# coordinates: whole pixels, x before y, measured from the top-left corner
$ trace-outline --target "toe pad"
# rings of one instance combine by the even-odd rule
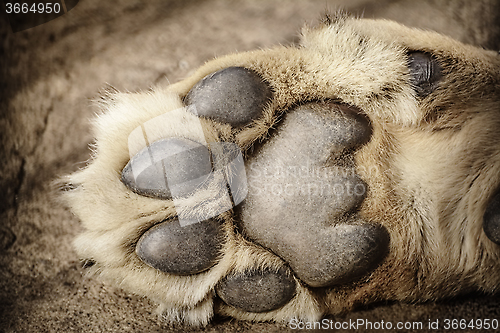
[[[163,199],[169,199],[173,196],[183,197],[192,193],[208,178],[212,168],[209,150],[203,145],[194,141],[182,138],[169,138],[156,141],[136,154],[123,169],[121,177],[122,182],[130,189],[134,192],[145,196]]]
[[[220,224],[214,218],[184,226],[181,226],[177,219],[171,219],[154,226],[143,234],[138,241],[136,248],[136,253],[141,260],[150,266],[164,272],[179,275],[186,275],[199,273],[211,267],[216,263],[221,247],[223,240],[223,232]]]
[[[491,200],[485,212],[483,222],[483,228],[485,233],[489,239],[496,243],[500,245],[500,193],[497,193]]]
[[[271,91],[268,85],[254,72],[242,67],[230,67],[218,71],[207,76],[196,84],[190,91],[185,99],[186,105],[194,105],[198,115],[235,126],[247,124],[252,120],[260,117],[266,103],[271,97]]]
[[[294,297],[296,285],[288,269],[282,267],[277,271],[273,271],[269,269],[248,271],[230,276],[225,279],[217,286],[216,290],[220,298],[226,303],[234,307],[245,311],[257,313],[265,312],[275,310],[281,307],[287,303]]]

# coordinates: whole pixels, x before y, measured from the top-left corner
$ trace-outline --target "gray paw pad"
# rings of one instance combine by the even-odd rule
[[[288,269],[282,267],[277,272],[269,269],[259,270],[254,270],[229,276],[222,281],[216,288],[217,293],[224,302],[234,307],[245,311],[257,313],[271,311],[280,308],[291,300],[295,294],[296,285]]]
[[[425,97],[434,91],[438,86],[438,84],[442,77],[442,69],[438,62],[430,54],[423,52],[411,52],[408,59],[409,61],[408,66],[410,70],[410,81],[419,97]]]
[[[242,67],[230,67],[218,71],[207,76],[200,81],[190,90],[185,99],[185,105],[194,105],[198,115],[235,126],[246,124],[260,116],[266,104],[271,97],[271,91],[268,85],[254,72]]]
[[[169,199],[173,196],[177,196],[181,197],[192,193],[208,178],[212,168],[210,153],[207,147],[199,143],[183,138],[169,138],[153,142],[147,147],[138,152],[128,163],[122,171],[121,178],[122,182],[131,190],[141,195],[163,199]]]
[[[367,185],[357,176],[354,168],[346,165],[336,165],[335,158],[344,151],[367,142],[371,133],[369,122],[351,107],[333,104],[309,104],[290,111],[286,116],[276,135],[268,141],[250,162],[247,171],[249,193],[241,208],[241,228],[247,237],[272,251],[286,261],[301,280],[313,287],[326,286],[349,282],[374,269],[384,257],[388,249],[389,237],[385,229],[366,223],[352,214],[364,198]]]
[[[140,238],[136,246],[136,253],[141,260],[150,266],[163,272],[180,275],[187,275],[199,273],[212,267],[216,262],[220,253],[224,237],[221,225],[214,219],[209,219],[204,221],[182,226],[177,219],[171,219],[154,226],[145,232]]]
[[[498,244],[500,244],[500,193],[497,193],[490,201],[485,212],[483,220],[483,228],[485,233],[489,239]]]

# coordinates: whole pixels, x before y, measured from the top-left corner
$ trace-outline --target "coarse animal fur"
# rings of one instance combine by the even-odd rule
[[[318,320],[321,316],[352,310],[355,306],[382,300],[394,300],[410,302],[432,300],[477,290],[493,293],[500,288],[500,246],[488,239],[481,228],[485,209],[500,184],[500,59],[498,53],[463,44],[437,33],[408,28],[391,21],[347,18],[341,15],[327,20],[316,27],[304,27],[299,47],[277,47],[270,49],[230,55],[210,61],[185,80],[172,85],[134,94],[109,90],[99,102],[103,111],[96,119],[94,125],[96,142],[91,163],[84,169],[68,177],[71,188],[64,193],[65,200],[82,221],[85,231],[74,242],[80,257],[96,262],[91,269],[132,292],[146,296],[160,304],[160,312],[168,321],[184,321],[192,325],[205,325],[216,312],[240,319],[285,321],[295,317],[305,320]],[[198,141],[229,141],[237,143],[244,152],[269,138],[269,129],[279,125],[281,115],[294,106],[313,101],[334,100],[357,107],[369,118],[373,131],[370,141],[354,154],[356,170],[368,186],[368,194],[358,210],[363,219],[385,226],[391,237],[389,253],[381,265],[360,280],[343,285],[317,289],[310,288],[295,277],[298,287],[295,297],[286,305],[270,312],[256,313],[242,311],[221,302],[213,291],[217,283],[227,275],[253,267],[279,268],[284,262],[268,250],[245,239],[234,227],[234,215],[227,211],[221,216],[226,237],[221,258],[213,268],[195,275],[179,276],[162,273],[144,264],[134,251],[138,238],[154,224],[173,216],[175,210],[171,201],[148,198],[131,192],[120,181],[120,173],[134,152],[130,152],[127,139],[131,131],[150,119],[183,107],[183,99],[192,87],[206,75],[231,66],[240,66],[253,70],[273,87],[273,99],[266,107],[263,117],[240,129],[202,118],[203,135],[183,125],[197,116],[179,110],[175,120],[155,133],[156,138],[183,137]],[[442,67],[443,76],[436,90],[426,97],[419,98],[410,83],[407,53],[416,50],[432,54]],[[193,200],[218,197],[218,188],[208,188],[183,201],[181,206],[189,208]],[[213,209],[208,205],[199,209]]]

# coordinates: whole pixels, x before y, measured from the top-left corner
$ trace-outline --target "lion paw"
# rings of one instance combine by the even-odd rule
[[[249,320],[287,320],[294,317],[310,320],[352,309],[356,305],[383,299],[414,301],[434,299],[472,290],[496,291],[500,285],[500,225],[499,218],[500,150],[498,102],[499,57],[495,53],[466,46],[434,33],[412,30],[387,21],[370,21],[341,18],[314,29],[305,29],[301,47],[275,49],[232,55],[209,62],[186,80],[163,89],[137,94],[109,93],[101,102],[104,112],[97,121],[95,160],[85,169],[69,177],[74,188],[65,195],[86,229],[74,242],[81,256],[97,262],[91,269],[137,293],[159,302],[165,318],[205,325],[215,312]]]

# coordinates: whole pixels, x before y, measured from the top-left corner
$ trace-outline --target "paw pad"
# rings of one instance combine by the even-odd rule
[[[489,239],[498,244],[500,244],[500,193],[497,193],[490,201],[485,212],[483,220],[483,228],[485,233]]]
[[[199,116],[207,117],[216,121],[230,124],[234,126],[238,126],[246,124],[260,116],[265,105],[271,97],[271,91],[268,85],[255,73],[245,68],[239,67],[230,67],[218,71],[207,76],[196,84],[190,91],[185,98],[186,105],[196,105],[196,110]]]
[[[163,199],[170,199],[173,193],[177,196],[185,196],[194,192],[208,177],[212,170],[209,150],[203,145],[187,139],[179,138],[170,138],[151,143],[149,146],[143,149],[134,156],[125,167],[122,172],[121,180],[131,190],[141,195]]]
[[[214,219],[210,219],[203,221],[181,226],[178,219],[170,219],[154,226],[145,232],[139,240],[136,246],[136,253],[141,260],[150,266],[163,272],[180,275],[187,275],[199,273],[206,270],[211,267],[216,263],[223,240],[223,232],[220,223]]]
[[[295,294],[296,284],[291,275],[288,269],[283,267],[276,271],[270,269],[256,270],[252,270],[235,274],[227,277],[216,287],[217,295],[226,303],[234,307],[245,311],[257,313],[271,311],[280,308],[291,300]]]
[[[335,158],[347,150],[353,149],[368,141],[371,133],[369,122],[351,107],[329,103],[321,104],[315,103],[296,108],[288,113],[277,134],[266,143],[251,162],[248,169],[249,194],[241,209],[241,225],[245,235],[252,240],[271,250],[287,262],[298,277],[310,286],[319,287],[348,282],[375,268],[385,256],[389,241],[387,232],[383,229],[364,222],[353,213],[366,195],[366,184],[357,176],[354,168],[343,157],[342,165],[338,165]]]
[[[437,87],[439,82],[442,77],[442,72],[441,67],[434,57],[424,52],[411,52],[409,55],[409,66],[411,77],[410,82],[417,93],[418,97],[425,97],[434,91]]]

